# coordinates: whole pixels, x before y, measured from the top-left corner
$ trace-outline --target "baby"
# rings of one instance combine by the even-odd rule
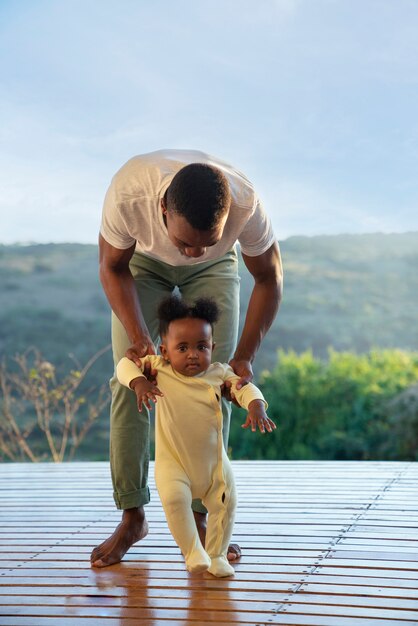
[[[190,572],[208,571],[216,577],[233,576],[234,570],[227,560],[227,550],[232,533],[236,506],[236,492],[232,468],[224,448],[222,436],[221,387],[226,380],[232,383],[231,390],[239,404],[248,410],[247,420],[243,426],[270,432],[277,427],[265,412],[267,405],[261,392],[251,382],[237,390],[239,378],[228,364],[211,363],[212,352],[215,346],[212,340],[213,326],[218,317],[218,307],[212,300],[201,298],[190,306],[176,296],[170,296],[159,305],[158,314],[160,324],[161,356],[147,355],[141,359],[141,368],[125,357],[117,365],[118,380],[135,392],[139,408],[144,404],[150,408],[150,401],[157,401],[156,426],[155,480],[169,528],[185,559],[186,567]],[[205,547],[201,544],[191,506],[193,498],[200,498],[208,511],[208,518]],[[142,373],[146,362],[157,372],[157,383],[147,380]]]

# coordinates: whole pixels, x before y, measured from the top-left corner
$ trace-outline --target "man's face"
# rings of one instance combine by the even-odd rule
[[[171,211],[167,210],[162,202],[162,207],[165,217],[168,236],[172,242],[179,250],[183,256],[196,258],[201,256],[206,252],[206,248],[214,245],[220,241],[227,217],[227,213],[222,219],[218,225],[213,229],[204,231],[193,228],[183,216]]]

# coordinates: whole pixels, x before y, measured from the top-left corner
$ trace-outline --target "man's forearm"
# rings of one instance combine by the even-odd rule
[[[130,340],[133,344],[149,333],[143,317],[140,306],[134,280],[129,269],[118,270],[100,267],[100,279],[111,308],[124,327]]]
[[[282,293],[283,275],[279,244],[275,241],[271,247],[259,256],[252,257],[242,254],[244,262],[255,282],[248,307],[244,327],[233,358],[237,361],[253,361],[261,342],[275,318],[280,304]]]
[[[244,327],[234,355],[234,359],[248,361],[252,362],[256,354],[261,342],[275,318],[280,304],[282,290],[281,279],[270,282],[256,282],[253,289],[247,311]]]

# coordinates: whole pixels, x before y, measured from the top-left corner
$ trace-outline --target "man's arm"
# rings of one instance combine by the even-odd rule
[[[147,354],[155,354],[155,350],[145,322],[142,313],[135,286],[134,280],[129,267],[129,263],[135,249],[135,245],[123,251],[110,245],[100,234],[99,244],[100,279],[111,308],[123,325],[132,344],[126,355],[133,360]]]
[[[276,316],[281,300],[283,274],[279,247],[276,241],[267,251],[257,257],[252,257],[242,254],[244,262],[255,282],[248,307],[244,327],[233,358],[230,363],[236,374],[241,377],[241,385],[251,380],[253,375],[251,365],[263,338],[267,332]]]

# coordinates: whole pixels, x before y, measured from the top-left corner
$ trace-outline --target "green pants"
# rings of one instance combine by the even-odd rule
[[[213,361],[227,362],[231,359],[236,346],[239,318],[239,287],[238,264],[236,253],[233,249],[220,259],[190,266],[172,266],[138,253],[133,254],[130,266],[136,285],[143,314],[153,341],[158,349],[158,329],[157,308],[161,300],[172,293],[177,286],[185,301],[193,301],[199,297],[212,297],[218,305],[221,315],[214,329],[214,340],[216,344]],[[150,420],[147,408],[138,413],[135,394],[129,389],[119,384],[114,374],[110,382],[112,394],[110,446],[110,461],[115,503],[120,510],[146,505],[150,500],[148,481]],[[112,313],[112,346],[115,366],[124,355],[131,343],[122,325],[116,316]],[[229,402],[222,399],[224,445],[227,450],[231,409]],[[193,500],[192,507],[194,511],[207,512],[200,500]]]

